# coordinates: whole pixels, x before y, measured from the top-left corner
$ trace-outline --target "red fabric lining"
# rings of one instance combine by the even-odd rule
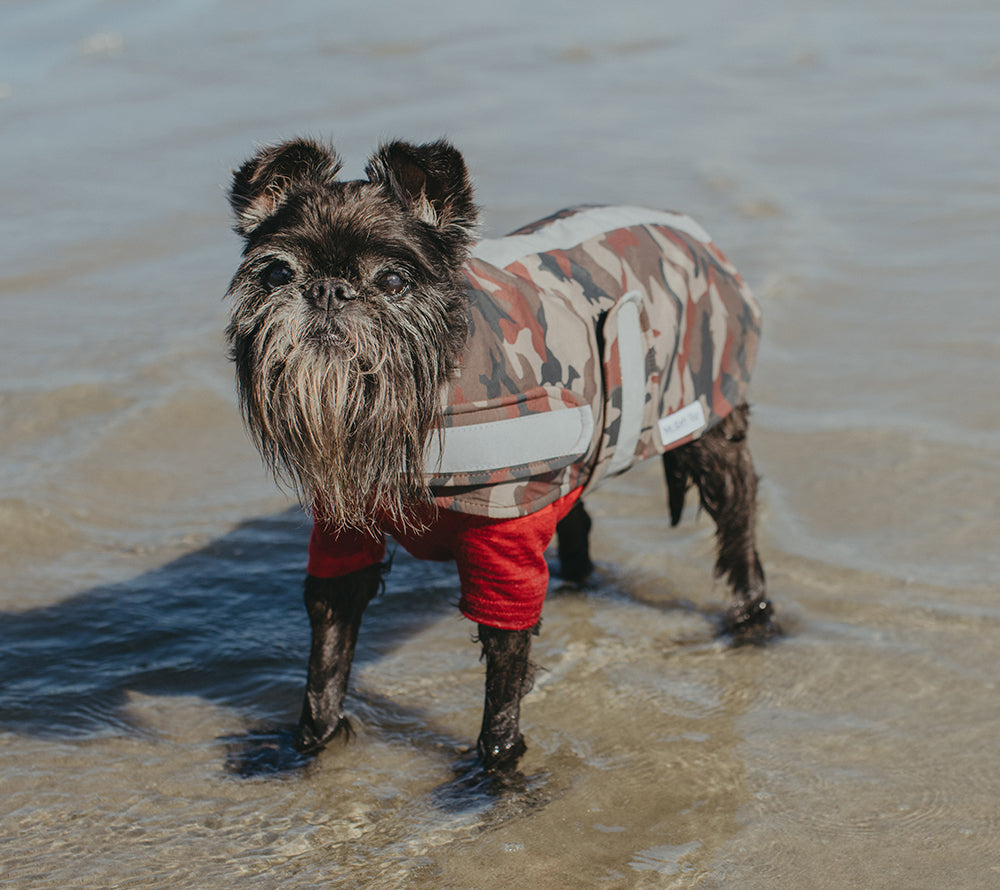
[[[442,561],[456,559],[462,592],[459,610],[471,620],[501,629],[521,630],[533,627],[540,618],[549,578],[544,552],[554,534],[556,525],[570,510],[580,495],[579,488],[528,516],[500,520],[430,508],[423,518],[429,530],[416,535],[390,527],[385,528],[407,551],[417,558]],[[315,522],[310,539],[308,573],[321,578],[339,577],[383,561],[385,554],[385,535],[375,537],[357,532],[331,532],[320,522]]]

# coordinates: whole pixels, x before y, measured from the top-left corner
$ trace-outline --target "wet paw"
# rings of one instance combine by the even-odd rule
[[[325,748],[329,743],[339,736],[346,744],[354,735],[354,731],[347,717],[342,715],[334,727],[323,730],[319,730],[311,724],[300,724],[296,732],[294,745],[299,754],[307,756],[315,755]]]
[[[568,570],[564,567],[560,573],[563,585],[569,588],[580,590],[585,588],[592,574],[593,566],[589,565],[586,569],[580,570]]]
[[[723,632],[731,635],[734,645],[761,645],[774,638],[781,635],[782,631],[774,615],[774,608],[767,598],[758,598],[734,604],[726,612],[723,621]]]
[[[484,771],[491,774],[504,773],[515,769],[520,758],[525,752],[527,747],[522,735],[519,734],[514,740],[487,740],[481,737],[478,742],[477,747],[480,762]]]

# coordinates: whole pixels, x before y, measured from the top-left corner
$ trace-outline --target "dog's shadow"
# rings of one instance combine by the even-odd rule
[[[223,537],[154,570],[122,582],[94,587],[53,605],[17,612],[0,612],[0,729],[21,735],[54,738],[82,738],[141,731],[127,705],[133,693],[151,696],[194,696],[244,713],[250,723],[294,720],[301,697],[309,648],[309,628],[301,598],[308,523],[299,510],[290,510],[274,516],[247,521]],[[367,617],[356,659],[357,664],[379,658],[452,610],[457,595],[446,570],[425,574],[416,569],[413,597],[387,596]]]

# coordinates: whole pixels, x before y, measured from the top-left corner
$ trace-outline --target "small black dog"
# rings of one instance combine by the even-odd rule
[[[678,523],[690,481],[718,526],[717,574],[726,577],[735,597],[726,624],[735,635],[764,636],[774,630],[754,534],[757,479],[748,449],[745,392],[759,340],[759,311],[746,286],[699,226],[685,216],[630,207],[570,209],[498,240],[475,243],[476,206],[462,155],[448,143],[384,145],[368,162],[365,181],[338,181],[338,155],[318,142],[302,139],[263,149],[235,172],[230,199],[246,249],[229,291],[233,311],[228,331],[245,421],[267,463],[315,512],[305,599],[312,628],[308,681],[297,741],[300,751],[313,752],[350,727],[342,710],[362,613],[381,585],[386,530],[419,558],[457,560],[464,614],[476,621],[486,663],[486,698],[478,751],[486,770],[511,766],[526,749],[519,728],[520,700],[531,686],[530,639],[539,622],[548,575],[543,553],[555,532],[564,577],[579,583],[592,571],[587,541],[591,523],[578,496],[595,482],[649,456],[663,455],[672,524]]]

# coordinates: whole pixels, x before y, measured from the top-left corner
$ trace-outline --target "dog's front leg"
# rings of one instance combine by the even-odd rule
[[[298,729],[297,746],[304,754],[317,752],[339,733],[351,734],[350,723],[342,711],[363,612],[381,585],[382,565],[375,565],[338,578],[326,579],[307,576],[304,598],[311,625],[312,637],[306,692]]]
[[[532,630],[503,630],[479,624],[478,630],[486,665],[486,681],[483,720],[477,746],[480,759],[485,769],[492,772],[513,766],[526,749],[519,727],[520,707],[521,698],[530,690],[532,683],[532,668],[529,660]]]

